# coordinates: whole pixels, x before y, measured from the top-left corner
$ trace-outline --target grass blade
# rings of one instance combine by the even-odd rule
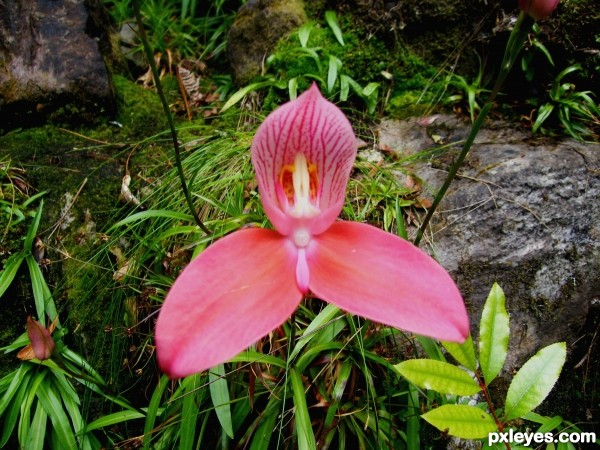
[[[295,411],[295,420],[298,442],[298,450],[316,450],[316,443],[307,406],[303,382],[300,374],[295,369],[291,369],[289,375],[291,382]]]
[[[144,450],[150,448],[150,443],[154,426],[161,402],[162,396],[164,391],[168,385],[169,379],[164,374],[160,380],[160,381],[153,394],[146,415],[146,421],[144,427],[144,438],[143,440]]]

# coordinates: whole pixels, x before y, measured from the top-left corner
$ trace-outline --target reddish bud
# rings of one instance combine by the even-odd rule
[[[520,9],[521,9],[531,16],[535,21],[540,20],[550,15],[556,8],[560,0],[519,0],[518,4]]]
[[[55,344],[51,336],[55,323],[51,325],[49,330],[45,328],[42,324],[28,316],[26,329],[30,342],[32,343],[19,352],[18,357],[23,360],[33,359],[34,357],[40,360],[45,360],[50,358],[55,348]]]

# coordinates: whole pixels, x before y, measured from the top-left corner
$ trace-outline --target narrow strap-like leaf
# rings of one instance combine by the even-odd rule
[[[301,376],[295,369],[291,369],[289,375],[291,382],[295,411],[295,419],[299,450],[316,450],[316,443],[307,406],[303,382],[302,381]]]

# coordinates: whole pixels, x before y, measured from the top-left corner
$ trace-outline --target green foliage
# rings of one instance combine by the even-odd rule
[[[29,271],[39,322],[43,325],[49,318],[57,328],[53,338],[56,342],[56,347],[49,360],[40,361],[29,355],[25,348],[18,356],[23,360],[16,370],[0,379],[0,418],[4,424],[0,444],[0,449],[16,437],[22,448],[33,449],[55,448],[82,449],[100,449],[101,445],[95,436],[86,431],[86,422],[81,411],[82,403],[74,381],[103,396],[107,396],[104,391],[106,384],[97,372],[79,355],[68,348],[64,343],[63,339],[67,332],[58,321],[57,310],[49,288],[38,264],[32,255],[33,241],[39,226],[43,205],[43,199],[24,240],[24,249],[9,259],[0,275],[0,288],[5,292],[16,271],[15,267],[26,261]],[[11,344],[0,349],[8,353],[30,344],[28,335],[24,334]],[[117,404],[129,407],[123,400],[114,399]]]
[[[237,103],[248,93],[267,87],[281,89],[288,87],[288,98],[295,98],[298,90],[306,90],[314,81],[319,84],[324,95],[333,100],[348,101],[351,96],[361,99],[370,115],[374,113],[380,99],[379,90],[381,83],[373,80],[357,81],[367,79],[362,72],[357,79],[354,72],[347,69],[345,64],[353,59],[353,53],[356,49],[356,39],[350,36],[346,41],[336,15],[333,11],[326,11],[325,18],[328,28],[323,28],[311,21],[301,27],[286,40],[281,41],[273,54],[267,60],[267,77],[242,88],[232,95],[224,106],[222,112]]]
[[[493,410],[489,387],[505,363],[509,334],[508,315],[506,311],[504,294],[498,285],[494,284],[487,299],[481,318],[479,341],[479,354],[477,359],[471,336],[463,344],[443,343],[450,354],[468,371],[447,362],[429,359],[404,361],[395,366],[400,374],[413,384],[421,388],[436,391],[450,396],[440,398],[445,404],[422,415],[422,418],[440,430],[464,439],[486,439],[490,433],[498,430],[503,431],[509,421],[519,418],[538,417],[531,412],[545,399],[558,379],[566,358],[566,343],[558,343],[545,347],[527,361],[516,374],[510,383],[503,408]],[[486,403],[475,406],[465,404],[466,398],[478,393],[485,397]],[[486,406],[492,410],[486,412]]]
[[[144,21],[151,33],[150,40],[152,48],[156,51],[164,53],[168,50],[178,54],[182,57],[199,58],[218,57],[224,53],[226,46],[226,33],[233,20],[236,10],[243,2],[239,1],[232,5],[226,5],[225,1],[221,0],[204,3],[196,0],[183,0],[175,2],[164,0],[148,0],[141,2],[141,11]],[[103,0],[118,25],[133,21],[133,0]]]
[[[556,77],[551,88],[548,93],[549,101],[539,107],[535,121],[532,130],[535,133],[542,128],[543,124],[547,122],[552,115],[556,115],[562,126],[570,136],[581,141],[594,134],[591,127],[600,125],[600,106],[592,99],[593,93],[590,91],[577,91],[574,83],[564,82],[563,79],[572,73],[581,70],[581,66],[577,64],[568,67],[559,73]]]
[[[479,359],[484,378],[487,384],[490,384],[498,374],[503,366],[506,358],[510,331],[509,330],[509,317],[505,307],[505,298],[502,289],[496,284],[494,284],[483,309],[480,325],[479,354]]]

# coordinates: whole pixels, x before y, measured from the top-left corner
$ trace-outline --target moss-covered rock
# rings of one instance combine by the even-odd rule
[[[302,0],[287,1],[283,0],[257,0],[249,2],[241,8],[229,32],[228,39],[228,54],[235,81],[238,85],[245,85],[255,76],[259,74],[264,60],[270,53],[280,38],[301,25],[306,21],[306,17]]]

